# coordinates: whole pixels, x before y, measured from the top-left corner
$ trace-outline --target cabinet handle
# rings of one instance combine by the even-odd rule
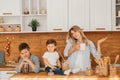
[[[107,28],[96,28],[96,30],[105,30]]]
[[[12,13],[3,13],[3,15],[12,15]]]
[[[62,30],[62,28],[55,28],[52,30]]]
[[[120,28],[116,28],[116,30],[120,30]]]
[[[81,28],[81,30],[84,30],[84,28]]]

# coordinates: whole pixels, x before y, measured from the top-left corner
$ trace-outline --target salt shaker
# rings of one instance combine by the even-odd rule
[[[54,75],[54,73],[51,68],[50,71],[49,70],[48,75],[51,75],[49,76]]]

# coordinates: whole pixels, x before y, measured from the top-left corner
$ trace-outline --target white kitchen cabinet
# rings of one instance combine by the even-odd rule
[[[69,28],[70,28],[74,25],[76,25],[80,26],[83,30],[88,31],[89,29],[89,17],[90,19],[89,14],[89,8],[90,10],[89,4],[89,0],[69,0],[69,7],[68,5],[69,11],[68,9],[69,13],[68,11],[69,18],[68,16]]]
[[[50,31],[66,31],[68,28],[68,2],[67,1],[69,0],[47,0],[47,30]]]
[[[11,31],[14,32],[16,31],[14,30],[18,27],[16,26],[20,26],[21,28],[21,32],[30,32],[32,31],[31,27],[28,26],[28,23],[33,19],[37,19],[40,23],[40,27],[37,28],[37,31],[46,31],[47,29],[46,30],[47,24],[47,19],[46,14],[47,16],[46,4],[47,6],[46,2],[47,4],[46,0],[9,0],[11,1],[5,0],[0,0],[0,11],[1,9],[0,14],[0,27],[4,27],[5,31],[4,29],[4,32],[7,32],[7,27],[10,26],[11,26],[13,30]]]
[[[120,0],[112,0],[112,30],[116,31],[120,31]]]
[[[2,26],[5,30],[8,26],[12,26],[13,30],[14,31],[17,26],[21,26],[21,17],[20,19],[21,15],[21,13],[20,6],[21,8],[20,0],[9,0],[11,1],[7,0],[0,0],[0,26]]]
[[[5,30],[7,27],[7,26],[11,25],[13,29],[13,33],[17,25],[21,27],[21,32],[32,32],[31,26],[30,28],[28,25],[28,24],[33,18],[38,20],[40,23],[40,27],[37,28],[37,31],[68,31],[71,26],[76,25],[80,26],[84,31],[109,31],[112,29],[111,26],[119,26],[120,19],[117,13],[118,13],[120,7],[119,4],[119,0],[9,0],[11,1],[5,0],[0,0],[0,20],[3,19],[4,23],[0,23],[0,26],[4,26]],[[3,15],[3,13],[12,13],[12,15]],[[115,8],[114,11],[111,9]],[[116,13],[112,13],[112,11],[114,12]],[[114,6],[114,7],[111,6],[115,5]],[[114,19],[113,17],[114,14]]]
[[[111,2],[113,1],[109,0],[90,0],[90,30],[93,31],[111,31],[111,25],[112,21],[111,18],[112,20],[111,16],[112,18],[111,12],[112,14],[112,4],[111,6],[112,3]]]

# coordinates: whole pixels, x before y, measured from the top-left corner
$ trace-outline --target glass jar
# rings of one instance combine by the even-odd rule
[[[0,32],[4,32],[5,30],[3,26],[0,26]]]
[[[69,68],[69,64],[65,61],[63,62],[62,63],[62,70],[68,70]]]
[[[10,26],[7,27],[7,32],[12,32],[13,30],[14,29]]]
[[[16,32],[20,32],[21,31],[21,27],[20,26],[16,26],[15,30]]]
[[[89,76],[93,75],[93,70],[91,68],[87,68],[85,73],[86,73],[87,76]]]
[[[28,62],[24,62],[23,67],[23,73],[27,74],[29,71],[29,66]]]

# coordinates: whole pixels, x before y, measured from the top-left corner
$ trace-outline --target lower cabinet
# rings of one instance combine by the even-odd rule
[[[0,80],[10,80],[8,79],[16,73],[16,71],[15,71],[0,71]]]

